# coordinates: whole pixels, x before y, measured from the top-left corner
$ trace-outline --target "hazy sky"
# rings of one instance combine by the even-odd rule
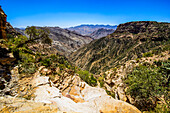
[[[15,27],[24,27],[33,25],[40,26],[53,26],[68,27],[83,24],[109,24],[113,25],[127,22],[132,21],[157,21],[170,22],[170,0],[0,0],[0,4],[7,15],[8,16],[7,20]]]

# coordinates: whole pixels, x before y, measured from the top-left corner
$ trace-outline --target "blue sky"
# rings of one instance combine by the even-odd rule
[[[119,25],[117,24],[133,21],[149,21],[170,22],[170,0],[0,0],[0,4],[5,12],[8,16],[7,20],[15,27],[23,27],[35,25],[38,26],[52,26],[67,27],[74,26],[82,24],[104,24]]]

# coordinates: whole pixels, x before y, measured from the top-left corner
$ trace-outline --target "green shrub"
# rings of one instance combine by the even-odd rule
[[[110,91],[106,90],[106,93],[114,98],[115,98],[115,93]]]
[[[154,55],[150,52],[147,52],[143,54],[143,57],[152,57]]]
[[[136,103],[134,104],[141,110],[154,110],[156,106],[158,103],[158,98],[160,98],[163,96],[166,103],[169,103],[169,98],[168,94],[170,71],[170,63],[169,61],[163,62],[159,61],[159,63],[155,63],[156,65],[157,66],[149,65],[141,65],[135,68],[132,73],[128,75],[126,81],[125,79],[125,83],[129,86],[127,92],[127,94],[130,94],[132,98],[134,98]]]
[[[48,67],[51,65],[51,60],[48,58],[45,59],[41,61],[41,62],[43,66]]]
[[[77,72],[82,80],[83,80],[87,83],[92,86],[96,86],[97,85],[97,81],[95,77],[94,79],[94,76],[87,71],[83,71],[81,70]]]
[[[95,77],[94,79],[93,73],[90,77],[89,84],[92,86],[96,86],[97,85],[97,81]]]
[[[19,72],[21,73],[25,73],[29,75],[30,74],[32,74],[36,72],[37,68],[34,57],[30,54],[22,52],[21,50],[19,53],[19,57],[20,59],[18,63],[19,63]]]
[[[104,78],[103,77],[99,77],[98,80],[100,84],[100,87],[103,87],[104,85]]]

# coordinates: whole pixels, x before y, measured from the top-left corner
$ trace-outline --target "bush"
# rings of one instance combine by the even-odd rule
[[[41,63],[43,66],[48,67],[51,65],[51,60],[48,58],[47,58],[43,60],[42,59]]]
[[[163,95],[165,100],[167,104],[169,99],[168,92],[169,83],[170,73],[170,65],[169,61],[163,62],[160,65],[160,60],[158,64],[157,62],[157,66],[149,65],[141,65],[135,68],[132,73],[128,75],[126,81],[125,79],[125,83],[129,86],[127,92],[127,94],[130,94],[132,98],[134,98],[136,103],[134,104],[141,110],[148,110],[152,109],[153,110],[156,106],[160,97],[161,99]]]
[[[147,52],[143,54],[143,57],[152,57],[154,55],[150,52]]]
[[[99,77],[98,80],[100,84],[100,87],[103,87],[104,85],[104,78],[103,77]]]
[[[31,74],[35,73],[37,68],[35,64],[35,60],[33,56],[27,53],[23,53],[21,50],[19,53],[20,60],[19,61],[20,66],[19,64],[19,72],[22,73]]]
[[[97,85],[97,81],[95,77],[94,79],[94,76],[87,71],[83,71],[81,70],[77,72],[82,80],[83,80],[87,83],[92,86],[96,86]]]
[[[114,98],[115,98],[115,93],[110,91],[106,90],[106,93]]]

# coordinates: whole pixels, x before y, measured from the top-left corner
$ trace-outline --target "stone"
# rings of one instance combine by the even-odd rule
[[[35,87],[42,85],[48,84],[49,82],[49,77],[43,76],[35,78],[31,81],[31,84]]]
[[[51,99],[58,97],[62,97],[61,96],[59,89],[58,89],[54,87],[50,87],[50,86],[48,83],[47,85],[39,86],[36,90],[34,94],[35,95],[35,99],[34,99],[36,102],[40,102],[51,103],[50,100]]]
[[[97,87],[92,87],[87,84],[86,84],[85,88],[81,91],[83,98],[85,101],[88,101],[94,98],[99,97],[103,95],[107,95],[107,94],[104,89]]]

